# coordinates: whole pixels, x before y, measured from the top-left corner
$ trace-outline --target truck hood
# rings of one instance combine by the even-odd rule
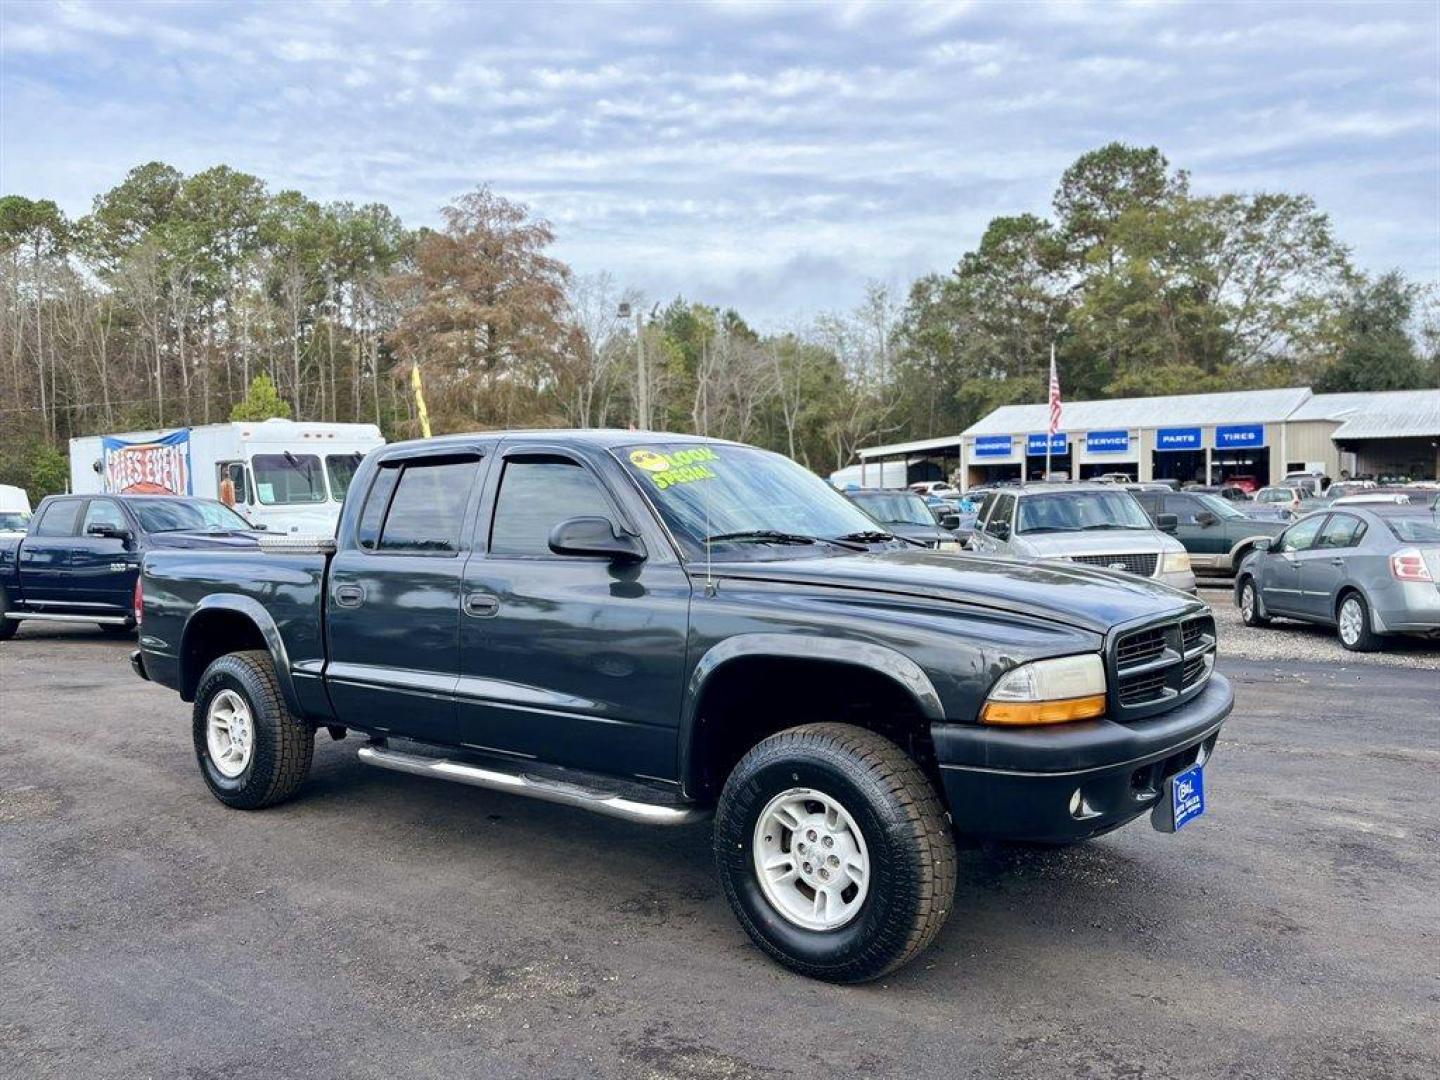
[[[1118,624],[1149,616],[1163,616],[1199,606],[1197,601],[1165,585],[1123,573],[1077,565],[1028,562],[1007,558],[914,551],[887,551],[849,556],[716,565],[712,570],[719,579],[767,581],[824,588],[858,590],[895,596],[946,600],[986,609],[1030,615],[1102,634]],[[703,575],[703,568],[691,566],[692,574]]]

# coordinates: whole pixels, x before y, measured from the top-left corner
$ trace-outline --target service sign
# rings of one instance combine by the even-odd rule
[[[134,443],[111,437],[102,438],[104,454],[102,479],[104,491],[112,493],[152,494],[191,494],[191,480],[188,429],[183,429],[153,441]]]
[[[1027,456],[1045,457],[1047,450],[1047,437],[1044,433],[1029,435],[1027,442]],[[1068,438],[1065,433],[1059,432],[1049,437],[1049,452],[1052,456],[1068,454]]]
[[[1158,429],[1156,433],[1156,451],[1177,451],[1198,450],[1202,448],[1202,429],[1198,427],[1192,428],[1180,428]]]
[[[976,436],[974,443],[974,456],[978,458],[983,457],[1010,457],[1013,452],[1013,438],[1007,435]]]
[[[1130,436],[1128,430],[1110,430],[1108,431],[1091,431],[1086,434],[1085,441],[1086,453],[1091,454],[1103,454],[1128,452],[1130,448]]]
[[[1219,449],[1256,448],[1265,446],[1264,424],[1239,425],[1217,426],[1215,430],[1215,447]]]

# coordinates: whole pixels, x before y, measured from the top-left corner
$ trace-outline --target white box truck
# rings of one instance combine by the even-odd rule
[[[72,438],[69,445],[71,489],[77,493],[175,493],[219,499],[222,481],[228,476],[235,488],[235,508],[255,524],[276,532],[333,535],[347,485],[363,455],[386,443],[376,424],[300,422],[277,418],[259,422],[233,422],[177,429],[130,432]]]

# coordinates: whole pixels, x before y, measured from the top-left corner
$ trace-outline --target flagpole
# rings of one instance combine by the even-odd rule
[[[1042,481],[1048,482],[1051,474],[1051,452],[1053,440],[1053,423],[1047,421],[1045,469]],[[1052,340],[1050,352],[1050,375],[1053,382],[1055,372],[1055,345]],[[1047,383],[1047,406],[1050,400],[1050,387],[1051,383]]]

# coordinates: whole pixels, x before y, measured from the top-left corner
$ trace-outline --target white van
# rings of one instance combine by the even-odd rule
[[[27,491],[17,486],[0,484],[0,532],[25,532],[32,513]]]
[[[359,460],[386,442],[375,424],[301,422],[275,418],[261,422],[233,422],[161,431],[142,431],[70,439],[70,468],[73,493],[119,492],[188,494],[219,499],[222,480],[228,476],[235,486],[235,508],[254,524],[279,532],[332,535],[344,495]]]

